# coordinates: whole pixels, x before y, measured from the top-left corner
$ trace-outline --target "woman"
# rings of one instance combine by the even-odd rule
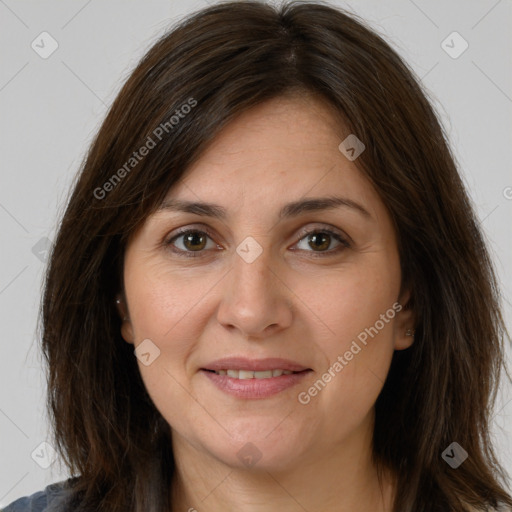
[[[12,504],[5,510],[198,511],[426,511],[510,510],[512,501],[489,439],[490,413],[503,360],[504,326],[495,276],[477,221],[437,117],[414,75],[386,43],[354,16],[320,3],[290,3],[278,8],[256,2],[230,2],[206,8],[185,20],[151,48],[121,90],[89,151],[65,213],[51,257],[42,307],[43,350],[49,364],[48,403],[55,429],[55,443],[74,477]]]

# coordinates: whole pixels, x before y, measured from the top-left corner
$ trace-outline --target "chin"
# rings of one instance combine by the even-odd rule
[[[212,455],[225,464],[233,468],[240,469],[244,469],[256,472],[261,471],[284,471],[293,469],[297,464],[297,459],[300,455],[299,450],[299,446],[301,453],[304,447],[298,440],[294,441],[292,437],[289,437],[285,440],[270,436],[266,437],[272,429],[265,428],[253,436],[245,434],[238,436],[233,436],[227,444],[223,446],[204,446]]]

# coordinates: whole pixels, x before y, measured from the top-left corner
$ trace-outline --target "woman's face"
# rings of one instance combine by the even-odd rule
[[[122,327],[123,338],[136,346],[140,373],[153,402],[172,428],[173,446],[229,465],[275,469],[293,468],[299,462],[332,456],[335,450],[367,447],[371,439],[374,404],[386,377],[394,350],[408,347],[413,339],[404,332],[412,326],[411,313],[403,309],[409,295],[400,296],[401,275],[395,233],[389,214],[367,179],[338,147],[347,136],[331,116],[328,106],[316,100],[278,98],[251,109],[227,126],[178,184],[168,192],[166,207],[149,217],[127,246],[124,265],[126,317]],[[172,207],[171,202],[209,203],[182,211]],[[303,201],[341,198],[328,208]]]

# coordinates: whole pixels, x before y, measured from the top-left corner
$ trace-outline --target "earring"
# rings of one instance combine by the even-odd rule
[[[120,300],[122,299],[117,298],[116,300],[116,304],[119,305],[120,305],[122,301]],[[127,320],[127,316],[124,316],[123,319],[123,321]]]
[[[414,335],[415,331],[412,329],[407,329],[405,333],[406,336],[412,336],[414,339]]]

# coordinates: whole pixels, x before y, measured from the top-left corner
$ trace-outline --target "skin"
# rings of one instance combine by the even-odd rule
[[[248,110],[225,127],[167,197],[177,199],[210,202],[225,207],[229,216],[224,220],[187,213],[162,210],[150,216],[128,243],[124,264],[124,289],[121,294],[122,338],[136,346],[148,338],[160,349],[160,355],[148,366],[137,360],[143,381],[156,407],[170,425],[177,469],[172,488],[175,511],[191,510],[260,512],[269,510],[292,511],[390,511],[395,477],[385,470],[381,488],[371,456],[374,405],[390,367],[393,351],[408,348],[414,339],[404,333],[415,324],[412,311],[404,309],[397,313],[307,405],[299,403],[298,393],[305,391],[346,351],[361,332],[373,325],[396,301],[405,306],[410,295],[407,290],[400,294],[401,276],[396,234],[388,211],[367,179],[337,148],[348,134],[332,115],[332,107],[313,97],[280,97]],[[265,399],[242,399],[225,394],[198,370],[212,361],[229,355],[253,358],[280,357],[294,360],[313,370],[299,385]],[[283,204],[300,199],[340,195],[358,203],[370,213],[371,219],[348,207],[314,211],[280,221],[277,215]],[[213,236],[187,244],[183,235],[172,242],[177,251],[203,250],[198,257],[188,258],[172,251],[170,241],[181,227],[210,230]],[[318,234],[328,227],[353,240],[347,249],[332,236],[318,249],[302,228]],[[250,235],[264,251],[251,264],[241,258],[235,248]],[[257,447],[262,458],[248,468],[236,454],[247,442]]]

